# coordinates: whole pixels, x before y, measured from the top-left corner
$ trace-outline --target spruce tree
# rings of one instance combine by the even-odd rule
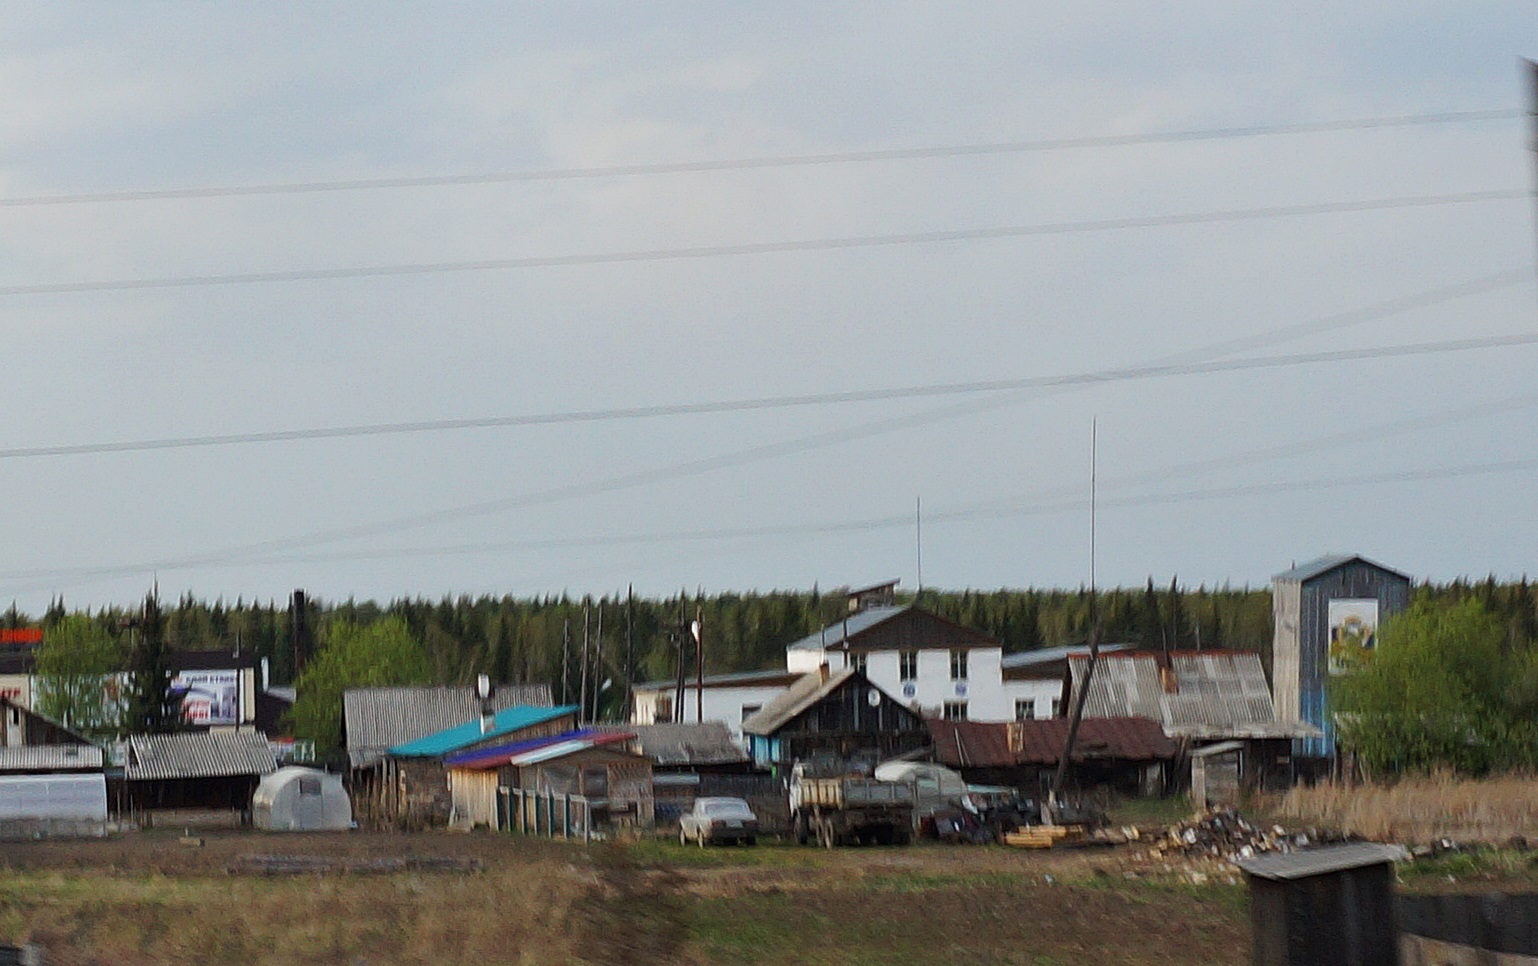
[[[146,596],[141,615],[136,622],[138,632],[130,653],[130,678],[127,711],[125,724],[130,733],[167,733],[180,730],[183,723],[181,703],[171,692],[171,673],[164,621],[156,595],[152,593]]]

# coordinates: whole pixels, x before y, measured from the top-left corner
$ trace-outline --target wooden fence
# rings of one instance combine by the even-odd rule
[[[1538,894],[1493,894],[1399,896],[1395,908],[1402,937],[1402,962],[1407,966],[1456,966],[1538,964]]]
[[[593,837],[592,807],[588,799],[579,795],[544,792],[499,786],[497,790],[498,805],[497,829],[550,838],[577,839],[588,841]]]

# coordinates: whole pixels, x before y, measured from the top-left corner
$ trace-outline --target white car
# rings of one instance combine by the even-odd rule
[[[702,847],[708,844],[739,842],[750,846],[755,844],[758,831],[758,820],[744,799],[725,797],[706,797],[696,799],[692,810],[680,817],[680,845],[692,841]]]

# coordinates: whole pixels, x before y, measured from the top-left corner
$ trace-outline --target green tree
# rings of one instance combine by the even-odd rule
[[[341,747],[343,692],[349,688],[429,683],[432,678],[432,665],[425,650],[401,617],[388,617],[366,626],[347,621],[333,621],[327,628],[321,648],[307,664],[295,682],[297,697],[289,715],[296,737],[314,740],[319,751],[333,751]]]
[[[181,703],[170,691],[172,677],[164,621],[157,596],[152,593],[146,596],[140,616],[134,623],[136,632],[129,653],[129,675],[127,701],[123,726],[128,733],[165,733],[179,730],[183,722]]]
[[[1531,712],[1538,703],[1538,668],[1530,653],[1507,650],[1505,624],[1472,595],[1451,605],[1421,598],[1408,611],[1387,621],[1359,668],[1332,681],[1332,704],[1340,713],[1340,736],[1374,773],[1424,772],[1442,767],[1470,775],[1529,767],[1538,761],[1538,731]]]
[[[122,713],[121,674],[124,656],[118,642],[106,626],[86,614],[61,616],[48,630],[36,653],[36,668],[39,712],[93,738],[111,737],[119,732]]]

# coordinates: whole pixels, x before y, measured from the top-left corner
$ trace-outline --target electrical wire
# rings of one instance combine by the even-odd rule
[[[1102,135],[768,157],[566,168],[472,174],[273,183],[252,185],[151,189],[0,198],[0,208],[13,208],[163,200],[199,199],[451,186],[463,186],[797,167],[854,163],[1010,154],[1076,149],[1172,143],[1507,120],[1525,116],[1519,109],[1492,109],[1383,116],[1340,120],[1201,129],[1142,134]]]
[[[1060,235],[1078,233],[1203,225],[1316,215],[1356,213],[1472,204],[1529,198],[1527,189],[1496,189],[1457,193],[1279,206],[1013,226],[676,248],[376,266],[6,285],[0,287],[0,297],[138,291],[295,282],[588,266],[872,248]]]

